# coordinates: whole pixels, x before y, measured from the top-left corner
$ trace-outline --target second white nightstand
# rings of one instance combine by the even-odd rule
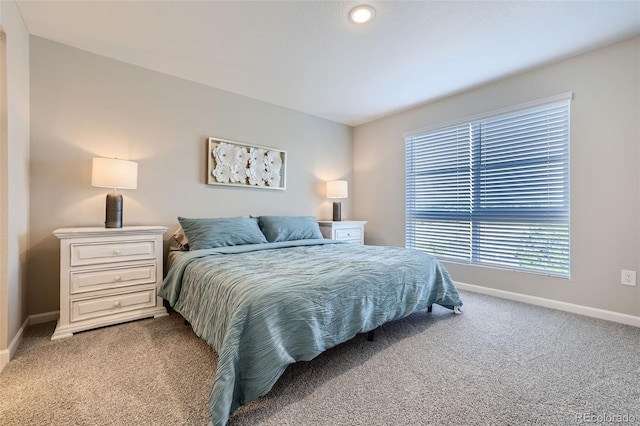
[[[318,221],[320,229],[324,238],[351,242],[353,243],[364,244],[364,227],[367,222],[365,221]]]

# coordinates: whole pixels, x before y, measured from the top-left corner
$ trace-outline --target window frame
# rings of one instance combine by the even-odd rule
[[[509,115],[518,115],[524,112],[534,114],[536,109],[543,109],[566,105],[566,145],[562,144],[566,150],[563,177],[566,172],[566,182],[563,187],[563,195],[566,199],[566,205],[559,216],[563,234],[556,238],[547,236],[544,241],[549,245],[558,240],[563,240],[560,249],[566,251],[566,269],[553,270],[540,266],[535,269],[507,264],[502,265],[493,261],[479,261],[480,256],[474,252],[479,243],[477,229],[469,233],[469,242],[464,241],[459,245],[463,249],[469,246],[467,258],[435,255],[445,261],[470,265],[510,270],[569,279],[571,275],[571,227],[570,196],[570,151],[571,139],[570,130],[572,93],[568,92],[549,97],[440,124],[421,128],[404,133],[405,151],[405,247],[416,248],[416,242],[420,242],[416,237],[416,226],[425,223],[414,219],[420,216],[420,210],[410,203],[416,203],[415,187],[409,187],[415,184],[415,178],[411,184],[410,179],[416,175],[416,161],[410,165],[410,154],[407,149],[412,138],[433,137],[439,132],[451,132],[463,126],[467,126],[470,133],[468,147],[470,156],[475,158],[471,162],[469,171],[472,182],[470,189],[469,209],[479,206],[476,192],[478,175],[480,167],[479,163],[474,166],[473,161],[478,159],[479,152],[478,143],[473,141],[474,126],[480,127],[483,122],[502,118],[507,119]],[[457,215],[469,217],[468,223],[471,228],[477,228],[481,218],[491,216],[475,213],[462,213],[448,212],[442,214],[442,218],[455,225],[453,218]],[[534,218],[541,218],[545,215],[527,214],[523,217],[530,227],[540,223],[547,225],[543,232],[556,232],[553,218],[540,222],[534,222]],[[437,228],[436,213],[423,211],[423,217],[431,216],[431,223]],[[443,226],[442,230],[431,231],[444,235],[448,232]],[[506,222],[515,222],[514,217],[504,216]],[[452,244],[451,253],[458,249],[457,244]],[[547,212],[554,213],[554,209],[550,208]],[[452,140],[450,144],[459,144]],[[470,217],[476,218],[476,224]],[[528,228],[529,233],[535,232]],[[514,247],[514,254],[518,249]]]

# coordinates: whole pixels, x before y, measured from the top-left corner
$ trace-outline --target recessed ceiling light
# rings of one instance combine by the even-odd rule
[[[352,22],[360,24],[365,23],[370,21],[374,18],[375,14],[375,10],[373,7],[366,5],[360,5],[353,8],[349,13],[349,17]]]

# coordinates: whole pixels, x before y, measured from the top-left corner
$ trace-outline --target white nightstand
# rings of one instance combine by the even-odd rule
[[[353,243],[364,244],[364,227],[367,222],[365,221],[318,221],[320,229],[324,238],[351,242]]]
[[[54,234],[60,239],[60,318],[51,340],[55,340],[71,336],[76,332],[142,318],[163,316],[168,315],[158,294],[163,275],[163,235],[167,228],[160,226],[127,226],[120,228],[86,227],[82,228],[64,228],[55,230]]]

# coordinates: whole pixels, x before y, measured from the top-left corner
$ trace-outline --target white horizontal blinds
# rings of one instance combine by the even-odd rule
[[[476,261],[502,266],[569,276],[569,103],[566,101],[484,120],[478,124],[480,141],[475,147],[475,156],[478,160],[474,181],[477,188],[474,210],[474,226]]]
[[[426,251],[442,258],[568,276],[569,272],[569,101],[565,100],[428,132],[406,138],[406,154],[407,246]]]
[[[550,224],[542,222],[518,222],[476,222],[476,231],[478,235],[477,262],[498,266],[546,273],[552,275],[569,276],[569,225]]]
[[[471,185],[472,181],[471,168],[471,146],[469,142],[471,128],[469,123],[406,139],[406,165],[407,245],[412,248],[424,250],[439,256],[460,259],[470,259],[471,239]]]
[[[569,205],[568,182],[568,134],[569,128],[568,103],[553,107],[541,108],[484,121],[478,124],[480,128],[480,142],[476,147],[479,156],[478,173],[479,197],[478,212],[495,218],[504,217],[514,220],[518,217],[534,218],[544,214],[550,219],[556,215],[560,221],[567,219]]]

